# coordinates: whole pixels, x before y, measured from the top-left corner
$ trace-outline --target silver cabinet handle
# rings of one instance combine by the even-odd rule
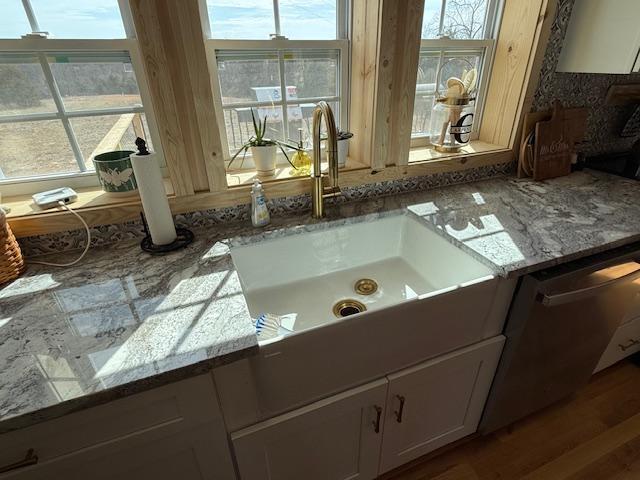
[[[602,291],[619,284],[635,280],[635,279],[640,278],[640,269],[637,270],[612,280],[607,281],[597,285],[576,290],[569,292],[552,295],[543,295],[540,299],[541,303],[546,306],[551,307],[564,304],[569,303],[592,296]]]
[[[374,429],[375,433],[379,433],[380,431],[381,416],[382,412],[382,408],[376,405],[374,406],[376,413],[376,420],[372,422]]]
[[[396,397],[399,401],[399,406],[398,410],[394,411],[395,416],[396,414],[396,419],[397,423],[402,423],[403,412],[405,403],[405,398],[404,396],[396,395]]]
[[[623,352],[638,345],[640,345],[640,340],[634,339],[630,339],[628,343],[629,344],[623,345],[625,344],[620,344],[618,345],[619,347]]]
[[[32,448],[27,451],[24,459],[14,463],[2,466],[0,466],[0,473],[3,473],[23,468],[29,466],[34,465],[38,463],[38,457],[33,448]]]

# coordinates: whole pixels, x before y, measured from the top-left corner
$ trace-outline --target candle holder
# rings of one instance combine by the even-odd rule
[[[184,248],[193,242],[194,238],[194,233],[185,228],[175,228],[177,236],[173,242],[165,245],[155,245],[152,241],[144,214],[140,213],[145,235],[140,244],[142,250],[152,255],[161,255]]]

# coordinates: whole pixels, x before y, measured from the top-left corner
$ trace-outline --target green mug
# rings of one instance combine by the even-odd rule
[[[129,193],[137,190],[137,185],[129,156],[136,152],[132,151],[113,151],[96,155],[93,160],[98,177],[104,191],[110,193]]]

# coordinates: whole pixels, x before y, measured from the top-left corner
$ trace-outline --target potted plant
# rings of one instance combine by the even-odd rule
[[[348,153],[349,143],[349,139],[353,137],[353,133],[339,130],[338,128],[337,135],[337,142],[338,164],[339,167],[344,167],[346,164]]]
[[[247,152],[250,148],[257,172],[258,177],[266,177],[274,175],[276,166],[276,159],[277,147],[281,150],[287,160],[293,168],[297,168],[291,162],[283,146],[290,146],[284,142],[270,139],[265,137],[268,116],[265,116],[264,121],[256,117],[252,108],[251,113],[254,130],[254,135],[232,156],[229,167],[241,153],[243,154],[241,164],[242,167]]]

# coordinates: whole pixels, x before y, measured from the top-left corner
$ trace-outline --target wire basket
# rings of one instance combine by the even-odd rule
[[[25,264],[21,251],[17,241],[7,221],[5,212],[0,208],[0,285],[15,279],[25,270]]]

